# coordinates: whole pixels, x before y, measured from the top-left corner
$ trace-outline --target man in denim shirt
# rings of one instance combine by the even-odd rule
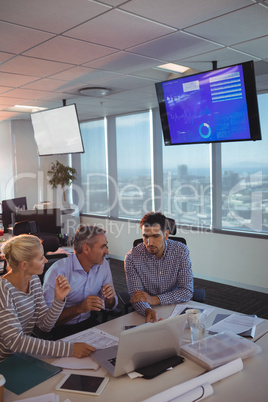
[[[112,277],[108,261],[104,258],[108,253],[108,244],[104,229],[94,226],[81,226],[76,232],[74,240],[74,253],[65,258],[61,259],[52,265],[45,274],[43,287],[46,302],[50,307],[54,294],[54,287],[55,281],[58,275],[65,275],[71,287],[71,289],[66,299],[65,307],[58,320],[56,326],[52,332],[53,338],[57,339],[60,337],[69,335],[99,324],[96,318],[96,313],[103,309],[110,310],[115,309],[118,303],[118,299],[114,289]]]

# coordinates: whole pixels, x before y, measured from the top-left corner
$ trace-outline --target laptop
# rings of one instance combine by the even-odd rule
[[[184,314],[153,323],[146,323],[136,327],[122,331],[119,337],[118,345],[113,346],[93,352],[90,356],[109,372],[112,376],[116,377],[136,370],[176,355],[179,355],[181,343],[186,323],[186,315]]]

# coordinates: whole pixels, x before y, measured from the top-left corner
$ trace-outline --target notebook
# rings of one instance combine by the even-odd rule
[[[153,323],[146,323],[136,327],[121,332],[119,339],[118,345],[99,350],[91,354],[91,357],[107,370],[109,373],[115,377],[131,372],[137,369],[145,367],[149,365],[179,354],[186,321],[186,315],[184,314]]]
[[[18,395],[25,392],[58,373],[63,370],[61,368],[54,366],[36,358],[32,356],[24,354],[15,353],[6,359],[0,362],[0,373],[3,374],[6,380],[5,388],[9,390]]]

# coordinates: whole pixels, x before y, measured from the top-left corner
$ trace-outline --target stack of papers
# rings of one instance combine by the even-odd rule
[[[232,314],[230,315],[217,315],[213,325],[207,328],[210,333],[219,333],[225,331],[229,331],[242,336],[250,336],[254,337],[254,332],[256,327],[259,323],[263,321],[263,320],[257,317],[250,316],[246,315]]]
[[[63,341],[78,342],[83,342],[95,347],[96,350],[103,349],[118,344],[118,338],[107,333],[97,328],[93,327],[62,339]],[[55,360],[52,364],[59,367],[67,369],[89,369],[96,370],[99,368],[99,364],[94,361],[91,357],[85,357],[80,359],[73,357],[63,357]]]

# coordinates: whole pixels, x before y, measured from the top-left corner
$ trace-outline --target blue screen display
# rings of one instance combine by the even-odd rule
[[[164,133],[166,145],[191,143],[251,140],[250,124],[248,114],[248,109],[243,68],[243,64],[233,66],[168,81],[161,83],[161,96],[165,106],[165,117],[169,132],[168,138]]]

